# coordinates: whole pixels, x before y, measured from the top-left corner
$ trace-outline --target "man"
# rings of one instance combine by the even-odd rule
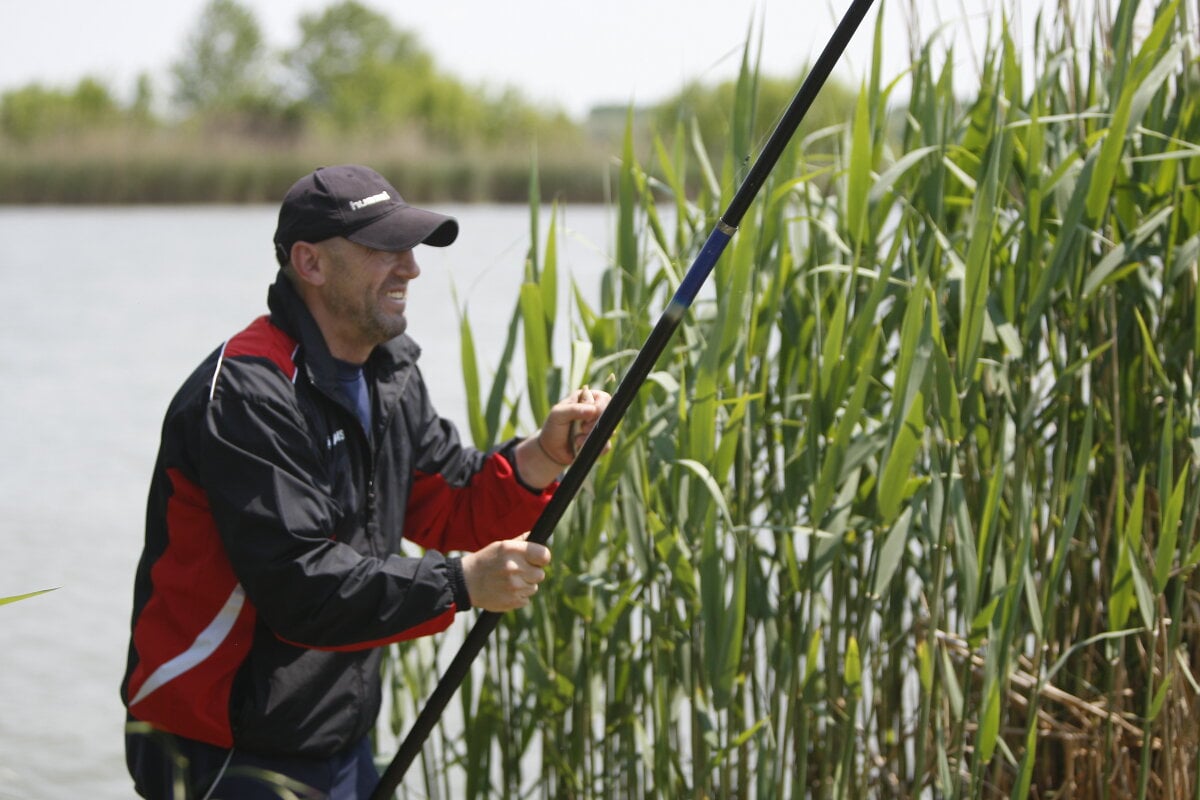
[[[525,606],[544,577],[550,551],[522,538],[548,502],[559,474],[611,399],[606,393],[581,391],[556,404],[537,433],[487,454],[461,445],[451,424],[436,416],[417,365],[418,347],[404,332],[409,283],[420,274],[413,250],[417,245],[448,246],[458,236],[455,219],[409,206],[382,176],[360,165],[321,168],[297,181],[283,200],[274,241],[281,270],[267,297],[270,311],[215,351],[186,381],[168,408],[148,503],[145,547],[136,576],[129,662],[121,692],[132,724],[126,738],[127,760],[138,792],[148,798],[175,798],[180,784],[191,798],[278,798],[271,779],[311,797],[366,798],[378,780],[367,738],[381,707],[381,646],[446,629],[456,612],[475,607],[499,612]],[[403,536],[427,549],[422,557],[397,556]]]

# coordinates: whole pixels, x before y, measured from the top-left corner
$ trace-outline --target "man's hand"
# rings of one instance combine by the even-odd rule
[[[546,576],[544,568],[551,562],[551,551],[543,545],[525,541],[527,534],[520,538],[495,542],[476,552],[462,556],[463,575],[472,606],[495,612],[502,612],[526,606]]]
[[[573,392],[553,406],[538,432],[518,444],[516,450],[517,469],[523,481],[529,486],[544,487],[553,481],[572,462],[612,398],[606,391],[589,390],[586,386]]]

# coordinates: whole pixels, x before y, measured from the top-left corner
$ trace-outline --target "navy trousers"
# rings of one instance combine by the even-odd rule
[[[366,739],[347,751],[327,759],[295,757],[262,756],[223,748],[160,732],[147,734],[131,733],[126,735],[127,764],[138,794],[149,800],[274,800],[293,795],[304,800],[366,800],[379,782],[379,774],[375,767],[370,742]],[[292,793],[280,792],[282,786]]]

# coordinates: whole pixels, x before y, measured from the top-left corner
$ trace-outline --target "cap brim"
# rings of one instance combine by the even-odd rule
[[[386,214],[349,234],[345,234],[345,238],[373,249],[392,252],[409,250],[420,244],[442,247],[447,246],[454,242],[458,233],[458,223],[454,218],[434,212],[400,204]]]

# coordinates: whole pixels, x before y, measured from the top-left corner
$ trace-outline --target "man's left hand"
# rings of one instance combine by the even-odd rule
[[[538,432],[518,444],[516,449],[517,469],[523,481],[530,486],[543,487],[555,480],[560,473],[573,462],[577,454],[611,399],[611,395],[604,391],[592,390],[586,386],[573,392],[552,407]],[[610,448],[606,442],[605,453]]]

